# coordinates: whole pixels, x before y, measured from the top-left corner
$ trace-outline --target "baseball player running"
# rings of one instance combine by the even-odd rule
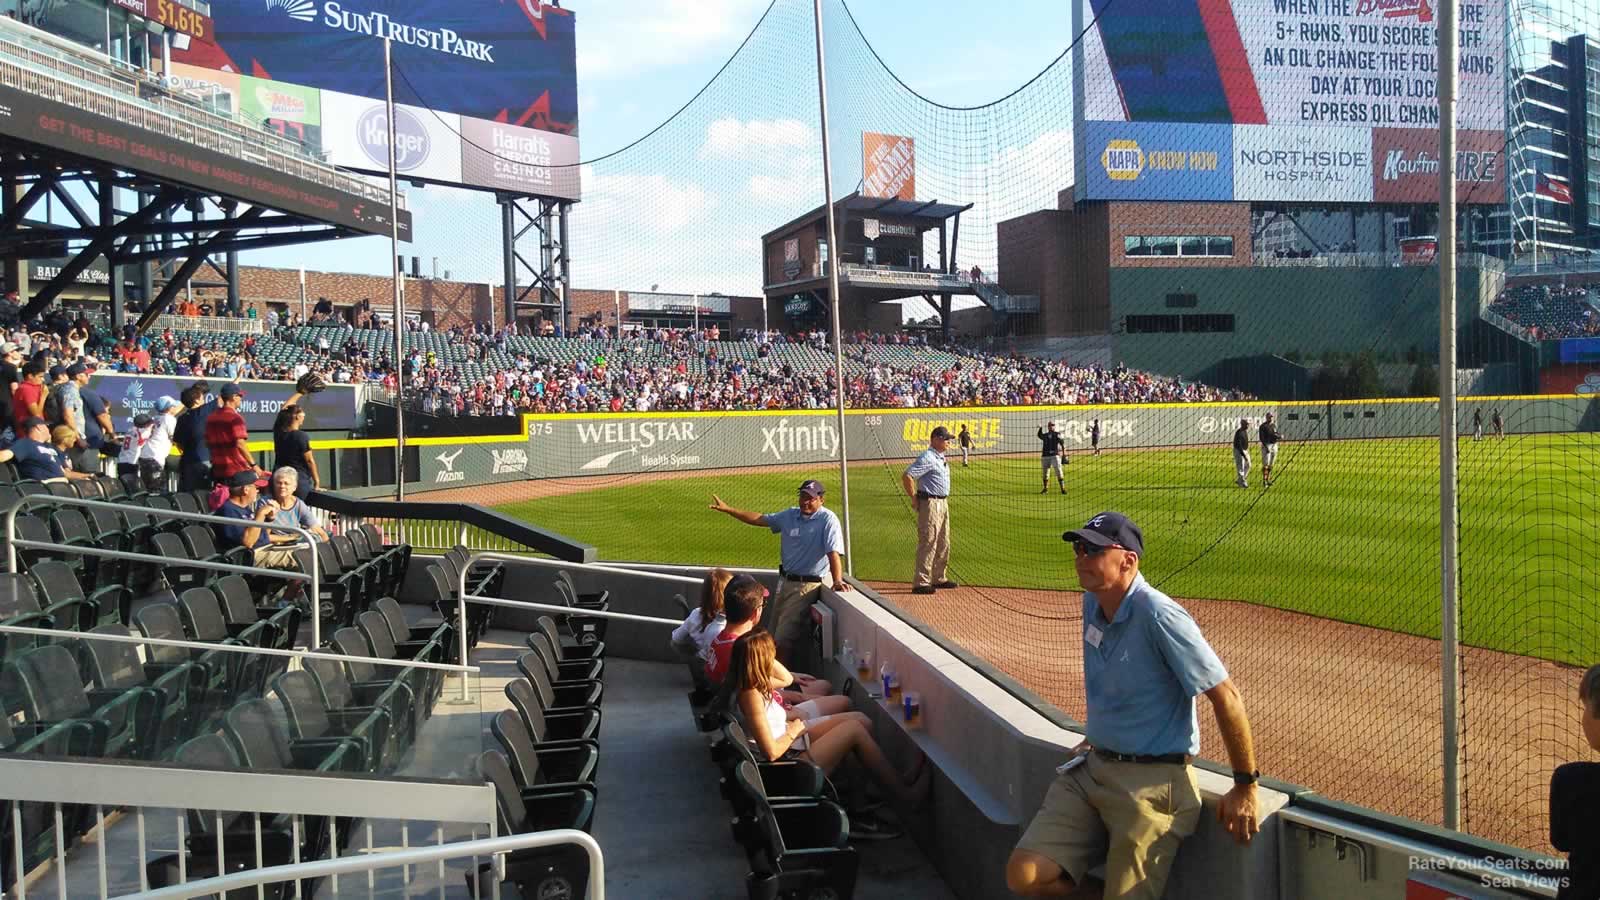
[[[1248,488],[1248,477],[1251,467],[1249,448],[1250,440],[1248,418],[1240,419],[1240,425],[1233,435],[1233,453],[1237,478],[1236,483],[1239,488]]]
[[[1269,412],[1259,429],[1258,434],[1261,445],[1262,469],[1262,480],[1263,488],[1270,486],[1272,482],[1272,472],[1278,448],[1280,437],[1276,428],[1274,413]]]
[[[1060,493],[1066,495],[1062,465],[1065,454],[1064,441],[1057,429],[1057,422],[1049,421],[1046,427],[1038,430],[1037,435],[1042,442],[1041,453],[1041,473],[1042,483],[1041,494],[1048,492],[1049,475],[1053,472],[1056,478]]]

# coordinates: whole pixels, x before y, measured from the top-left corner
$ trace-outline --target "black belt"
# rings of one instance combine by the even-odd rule
[[[780,568],[779,572],[780,576],[783,580],[811,583],[822,583],[823,579],[819,576],[800,575],[786,572]]]
[[[1095,747],[1093,752],[1105,759],[1118,762],[1145,764],[1170,764],[1187,765],[1192,762],[1193,757],[1188,754],[1179,753],[1156,755],[1132,755],[1119,753]]]
[[[920,491],[915,495],[920,499],[947,499],[949,495],[935,495],[925,492]]]

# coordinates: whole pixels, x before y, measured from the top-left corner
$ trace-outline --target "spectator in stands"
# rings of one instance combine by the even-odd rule
[[[671,644],[685,660],[704,659],[708,647],[726,625],[723,603],[723,594],[734,575],[726,569],[718,567],[709,571],[703,580],[699,604],[672,633]]]
[[[273,427],[275,463],[279,468],[289,467],[297,472],[296,495],[303,498],[319,486],[318,470],[308,435],[302,428],[305,418],[304,407],[295,402],[301,395],[297,393],[280,410]]]
[[[1144,553],[1141,530],[1123,514],[1105,511],[1062,537],[1074,547],[1076,571],[1083,590],[1084,673],[1087,701],[1086,736],[1049,789],[1042,806],[1008,861],[1005,878],[1012,892],[1027,896],[1066,896],[1082,883],[1089,869],[1104,859],[1106,897],[1161,897],[1178,845],[1197,827],[1202,801],[1190,762],[1200,749],[1194,698],[1203,694],[1212,702],[1236,784],[1219,802],[1218,818],[1239,843],[1246,845],[1257,831],[1256,766],[1250,727],[1240,694],[1187,611],[1147,583],[1138,569]]]
[[[20,429],[23,435],[8,448],[0,451],[0,462],[10,461],[14,463],[20,480],[32,480],[46,483],[91,478],[89,474],[70,471],[64,468],[62,455],[52,443],[51,431],[48,422],[41,417],[31,416],[22,421]]]
[[[44,383],[45,365],[38,361],[31,361],[22,367],[22,380],[12,394],[12,401],[14,432],[18,438],[25,437],[28,429],[26,422],[32,418],[44,419],[44,402],[46,398],[46,389]]]
[[[211,463],[211,478],[218,484],[232,484],[237,473],[247,471],[265,474],[257,466],[248,445],[249,435],[245,420],[238,411],[246,395],[237,383],[230,383],[223,386],[220,392],[220,402],[216,410],[205,419],[204,439],[209,451]]]
[[[92,368],[85,372],[79,383],[79,390],[84,410],[83,429],[86,448],[83,454],[85,465],[80,467],[85,471],[95,472],[101,469],[101,456],[110,454],[107,448],[114,448],[117,444],[115,430],[109,411],[109,405],[100,392],[88,384]]]
[[[931,787],[931,770],[924,755],[919,757],[918,763],[908,774],[897,771],[874,741],[865,716],[858,712],[844,712],[808,720],[791,714],[784,708],[779,690],[789,679],[789,674],[776,659],[776,645],[771,635],[759,628],[740,637],[733,646],[728,674],[728,689],[731,696],[730,707],[767,759],[775,762],[793,747],[801,750],[802,755],[831,775],[848,757],[860,762],[893,798],[909,807],[925,799]],[[873,837],[889,837],[893,835],[877,834]]]
[[[275,522],[278,510],[275,504],[261,501],[259,490],[261,483],[254,468],[236,470],[227,480],[229,496],[216,513],[222,517],[238,520],[238,524],[217,526],[219,544],[224,550],[238,545],[252,550],[254,565],[275,569],[298,570],[299,566],[293,554],[293,545],[300,543],[296,533],[263,528],[262,524]]]
[[[209,386],[206,381],[198,381],[180,394],[180,401],[185,410],[177,418],[172,437],[180,452],[179,465],[179,490],[184,492],[207,488],[211,485],[209,448],[205,440],[205,424],[211,412],[215,411],[217,403],[208,396]]]
[[[294,467],[282,466],[274,472],[271,481],[271,503],[277,507],[276,521],[280,524],[301,527],[311,532],[318,540],[327,541],[329,534],[317,523],[313,510],[299,499],[297,488],[299,473]]]
[[[753,577],[748,575],[737,575],[729,581],[723,592],[725,624],[721,631],[710,641],[705,652],[707,680],[714,686],[722,686],[727,672],[733,644],[738,638],[759,627],[758,622],[770,592]],[[804,673],[790,673],[793,678],[782,685],[786,703],[799,704],[820,697],[826,697],[832,693],[832,683]],[[839,697],[845,702],[843,708],[848,708],[848,698]],[[823,714],[813,707],[809,712]]]
[[[65,379],[52,387],[51,393],[56,417],[52,418],[52,426],[66,426],[76,435],[69,455],[75,467],[81,471],[92,471],[98,468],[98,448],[92,451],[93,463],[85,464],[88,453],[86,416],[82,388],[88,381],[87,368],[80,362],[74,362],[65,369]]]
[[[1557,895],[1557,900],[1593,900],[1600,897],[1600,832],[1594,828],[1594,811],[1600,807],[1600,762],[1573,762],[1559,766],[1552,777],[1550,799],[1551,844],[1558,850],[1569,855],[1566,877]],[[1580,727],[1590,748],[1600,753],[1600,664],[1587,670],[1579,681]]]
[[[155,429],[154,418],[150,414],[140,413],[132,418],[129,428],[122,438],[121,449],[117,458],[118,476],[128,473],[136,474],[147,491],[153,489],[152,484],[159,484],[159,480],[154,477],[157,473],[153,465],[149,466],[141,464],[144,446],[150,440]],[[149,470],[150,477],[146,477],[146,470]]]
[[[0,348],[0,436],[7,440],[14,439],[13,393],[22,382],[22,355],[17,344],[7,341]]]

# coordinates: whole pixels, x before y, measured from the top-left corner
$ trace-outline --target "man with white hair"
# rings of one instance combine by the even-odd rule
[[[1042,441],[1041,456],[1041,475],[1042,483],[1041,494],[1048,492],[1049,475],[1054,472],[1060,493],[1066,495],[1062,464],[1065,454],[1064,441],[1058,430],[1057,421],[1048,422],[1046,428],[1038,429],[1037,436]]]

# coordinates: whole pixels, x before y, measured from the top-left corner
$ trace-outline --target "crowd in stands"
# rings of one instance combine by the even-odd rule
[[[391,390],[403,385],[406,400],[432,414],[462,416],[563,412],[795,409],[829,408],[834,404],[834,355],[825,332],[723,332],[722,328],[626,330],[620,339],[606,328],[586,328],[567,338],[543,335],[529,326],[499,328],[474,324],[434,331],[424,323],[408,323],[399,371],[392,365],[394,334],[373,321],[371,307],[357,309],[355,325],[322,300],[307,318],[269,313],[265,335],[166,329],[138,334],[130,326],[117,336],[84,320],[53,313],[29,328],[11,327],[7,336],[28,357],[42,350],[55,359],[116,371],[217,379],[296,379],[312,371],[334,384],[378,383]],[[956,345],[934,347],[925,335],[854,332],[844,346],[847,405],[857,408],[1217,401],[1243,399],[1240,393],[1121,367],[1087,366]]]
[[[1490,310],[1527,329],[1535,339],[1550,340],[1600,336],[1600,310],[1592,298],[1600,289],[1600,283],[1576,286],[1525,285],[1507,290],[1490,306]]]

